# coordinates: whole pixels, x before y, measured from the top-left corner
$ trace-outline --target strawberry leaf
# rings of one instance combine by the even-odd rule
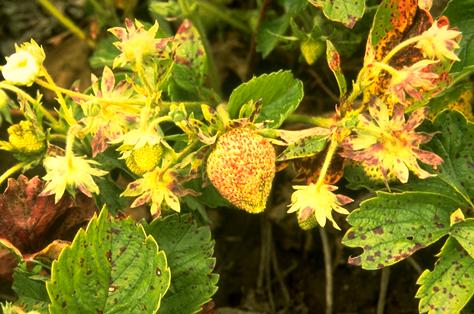
[[[467,303],[474,294],[474,260],[453,238],[449,238],[446,242],[438,256],[439,258],[433,270],[434,271],[425,270],[418,279],[417,284],[421,285],[415,297],[420,298],[419,309],[420,313],[458,313]]]
[[[193,313],[199,311],[202,305],[209,301],[212,296],[217,290],[218,275],[211,273],[215,265],[215,258],[212,257],[213,253],[214,242],[211,238],[210,228],[206,227],[198,227],[192,220],[190,215],[172,215],[162,219],[156,219],[146,227],[147,233],[151,235],[155,238],[162,249],[167,252],[168,261],[173,277],[169,291],[163,299],[159,313]]]
[[[234,90],[230,96],[228,104],[228,112],[232,118],[237,118],[241,107],[245,104],[252,100],[257,101],[262,100],[262,105],[261,110],[256,119],[257,122],[271,121],[268,127],[275,128],[280,126],[284,121],[298,106],[303,97],[303,85],[301,81],[294,78],[290,71],[279,71],[268,74],[264,74],[258,77],[254,77],[249,81],[242,84]]]
[[[51,313],[155,313],[159,307],[161,298],[167,291],[170,280],[170,273],[164,252],[158,250],[157,244],[151,236],[146,236],[142,227],[138,226],[130,219],[118,220],[109,217],[108,211],[105,207],[98,217],[94,217],[90,222],[86,230],[81,229],[77,234],[70,247],[64,249],[58,259],[52,263],[51,279],[47,284],[47,288],[51,301],[50,309]]]
[[[322,8],[324,15],[330,20],[340,22],[344,24],[347,28],[353,28],[356,22],[363,16],[365,9],[365,0],[309,0],[310,3],[317,7]]]

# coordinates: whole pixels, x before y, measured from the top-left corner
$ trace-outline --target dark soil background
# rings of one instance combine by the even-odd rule
[[[283,171],[277,175],[267,211],[261,215],[251,215],[239,210],[226,208],[210,209],[208,213],[216,243],[215,254],[217,261],[216,272],[220,274],[219,289],[207,311],[226,314],[237,313],[325,313],[326,305],[325,293],[326,289],[325,258],[321,236],[327,236],[333,281],[333,313],[377,313],[382,275],[383,270],[367,271],[347,264],[347,257],[357,255],[357,251],[342,247],[340,241],[348,225],[340,219],[338,223],[344,231],[337,231],[328,225],[322,233],[317,229],[305,232],[298,227],[295,216],[286,214],[287,206],[290,202],[292,176],[290,171]],[[252,45],[251,39],[235,30],[223,27],[212,27],[209,36],[226,98],[235,87],[252,75],[282,69],[292,69],[294,75],[304,82],[305,98],[298,112],[316,115],[332,111],[336,103],[337,85],[323,58],[310,67],[303,62],[297,49],[277,48],[266,60],[249,50]],[[73,37],[52,17],[38,6],[35,0],[22,1],[2,0],[0,4],[0,53],[4,56],[12,52],[14,42],[21,42],[33,37],[45,47],[47,56],[46,66],[59,85],[69,87],[73,81],[80,80],[83,87],[88,86],[91,70],[87,61],[91,51],[86,44]],[[411,258],[385,270],[385,276],[389,276],[387,293],[383,300],[385,304],[385,313],[417,313],[418,301],[414,297],[417,289],[416,282],[421,270],[432,266],[439,244],[417,253]],[[53,2],[85,30],[90,28],[91,18],[83,10],[85,0]],[[343,57],[343,69],[348,76],[348,83],[355,77],[362,62],[364,45],[362,41]],[[229,6],[244,9],[256,6],[254,1],[227,1]],[[370,20],[370,14],[354,32],[362,36],[366,33]],[[2,153],[0,163],[0,174],[14,163]],[[137,15],[146,17],[146,2],[138,1]],[[343,192],[358,200],[368,196],[348,191]],[[297,129],[305,125],[289,125],[285,128]],[[1,130],[1,136],[5,139],[5,126]]]

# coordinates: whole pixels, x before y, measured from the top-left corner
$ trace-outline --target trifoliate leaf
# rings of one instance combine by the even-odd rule
[[[241,107],[245,104],[252,100],[255,101],[262,100],[262,105],[261,110],[256,119],[256,122],[261,122],[271,120],[270,127],[275,128],[279,127],[284,121],[298,106],[303,97],[303,85],[301,81],[294,78],[290,71],[279,71],[268,74],[264,74],[258,77],[254,77],[249,81],[242,84],[234,90],[230,96],[228,104],[228,112],[232,118],[237,118]]]
[[[421,286],[417,292],[416,297],[420,299],[419,309],[420,313],[459,313],[460,311],[474,294],[474,259],[465,252],[461,246],[453,239],[449,238],[439,254],[439,259],[434,267],[433,271],[425,270],[419,278],[417,282]]]
[[[173,279],[169,291],[163,299],[159,313],[193,313],[199,311],[202,305],[210,300],[212,296],[217,290],[218,275],[212,273],[215,265],[215,258],[212,257],[213,253],[214,242],[211,238],[210,228],[206,227],[198,227],[192,220],[191,215],[172,215],[162,219],[154,220],[151,224],[146,227],[147,233],[153,236],[157,241],[160,247],[166,251],[168,260],[169,266],[173,275]]]
[[[131,219],[119,220],[110,217],[105,207],[99,216],[92,219],[86,230],[80,230],[77,234],[70,247],[64,249],[58,260],[52,263],[51,279],[47,284],[47,289],[51,300],[50,313],[155,313],[159,307],[161,299],[168,289],[170,281],[170,271],[167,265],[165,253],[159,250],[154,238],[146,235],[142,227],[136,225]]]
[[[377,196],[362,203],[360,209],[355,210],[348,216],[347,220],[352,227],[346,234],[343,239],[344,244],[351,247],[360,247],[365,250],[361,255],[354,258],[350,258],[349,263],[360,265],[365,269],[378,269],[395,263],[406,258],[418,250],[436,241],[450,231],[450,212],[459,206],[458,202],[443,194],[430,193],[418,191],[414,192],[394,193],[393,194],[380,192]]]

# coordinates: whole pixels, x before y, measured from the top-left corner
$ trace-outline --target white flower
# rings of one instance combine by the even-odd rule
[[[38,76],[40,74],[41,66],[45,58],[44,50],[33,40],[31,42],[25,43],[20,46],[16,46],[16,52],[6,58],[7,63],[2,67],[2,73],[5,79],[11,83],[17,85],[31,85]]]
[[[41,195],[48,195],[55,194],[55,202],[57,203],[63,195],[66,189],[72,193],[74,193],[76,188],[86,195],[92,197],[92,193],[99,194],[99,189],[94,181],[92,176],[102,176],[108,173],[107,172],[90,166],[99,164],[95,161],[72,155],[73,156],[58,156],[45,158],[43,165],[48,173],[42,178],[48,181]]]
[[[349,212],[341,206],[351,202],[352,202],[352,199],[344,195],[332,193],[338,188],[336,186],[323,184],[319,185],[315,184],[311,184],[304,186],[292,186],[296,190],[292,195],[291,199],[292,203],[288,213],[297,212],[298,222],[303,229],[308,229],[314,227],[318,224],[324,228],[326,221],[327,220],[331,221],[335,229],[341,230],[338,225],[337,225],[332,216],[332,211],[347,215]]]

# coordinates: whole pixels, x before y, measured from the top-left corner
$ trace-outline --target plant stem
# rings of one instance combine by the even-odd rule
[[[4,172],[0,177],[0,185],[13,174],[20,170],[27,165],[28,165],[28,162],[21,162],[13,166]]]
[[[333,283],[332,262],[330,246],[326,230],[324,228],[318,227],[321,238],[324,258],[325,270],[325,275],[326,285],[325,289],[326,309],[325,314],[332,314],[333,310]]]
[[[87,43],[90,48],[95,48],[95,43],[87,37],[85,33],[78,27],[76,26],[74,22],[67,17],[61,12],[48,0],[37,0],[38,3],[53,16],[76,36]]]
[[[31,96],[21,89],[15,86],[9,84],[3,81],[4,82],[0,82],[0,89],[3,89],[11,91],[22,97],[23,97],[28,101],[34,105],[38,107],[38,108],[44,116],[47,119],[52,123],[52,127],[56,129],[58,128],[58,121],[53,117],[51,113],[42,106],[40,102],[33,98]]]
[[[304,114],[296,114],[294,113],[292,114],[286,118],[285,122],[300,123],[304,123],[327,128],[331,127],[334,123],[334,121],[332,118],[318,117],[311,116]]]
[[[324,184],[324,180],[334,155],[338,146],[338,143],[335,138],[335,133],[333,133],[328,150],[327,151],[324,162],[321,169],[320,174],[316,183],[316,186],[319,187],[323,184]]]
[[[404,41],[400,43],[396,46],[383,58],[381,62],[387,64],[388,64],[389,60],[397,53],[408,46],[417,42],[422,38],[422,35],[418,35]]]
[[[49,74],[44,66],[42,66],[42,71],[41,71],[45,78],[47,82],[51,87],[51,90],[58,96],[57,100],[64,113],[64,117],[66,121],[69,125],[72,125],[76,123],[76,122],[69,109],[67,106],[64,98],[61,91],[55,83],[51,76]]]
[[[377,314],[383,314],[384,312],[385,304],[389,281],[390,275],[390,268],[386,267],[382,269],[381,276],[379,295],[377,306]]]

